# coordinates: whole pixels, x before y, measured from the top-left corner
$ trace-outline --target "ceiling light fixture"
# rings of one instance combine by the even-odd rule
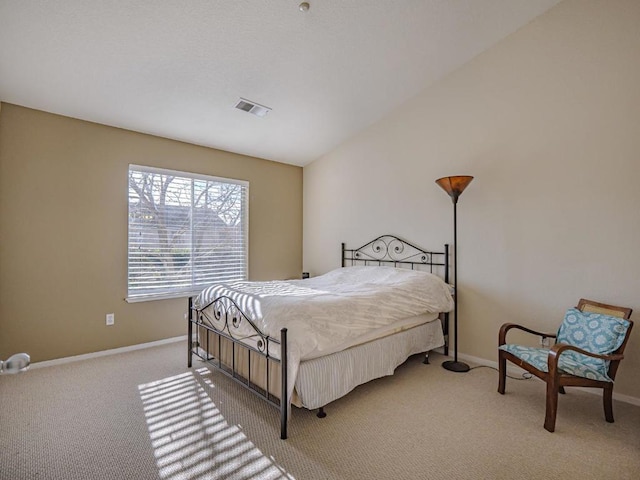
[[[310,4],[307,2],[302,2],[299,6],[299,10],[303,12],[307,12],[310,8]]]

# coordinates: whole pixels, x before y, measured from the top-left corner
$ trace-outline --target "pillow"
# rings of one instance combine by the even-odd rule
[[[583,312],[575,308],[571,308],[566,313],[557,335],[557,343],[566,343],[597,354],[611,354],[621,346],[624,341],[625,335],[631,323],[627,320],[601,313]],[[567,355],[574,361],[588,365],[596,369],[607,377],[609,362],[591,357],[572,351],[565,351],[562,355]]]

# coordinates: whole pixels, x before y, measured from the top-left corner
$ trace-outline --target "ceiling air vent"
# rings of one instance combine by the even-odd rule
[[[235,106],[236,108],[255,115],[259,117],[263,117],[267,115],[272,109],[268,107],[264,106],[243,98],[240,99]]]

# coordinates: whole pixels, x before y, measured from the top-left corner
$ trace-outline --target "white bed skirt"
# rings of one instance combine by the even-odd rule
[[[329,355],[301,362],[295,384],[295,392],[293,402],[296,406],[311,409],[320,408],[345,395],[359,385],[374,379],[393,374],[395,369],[411,355],[428,351],[445,345],[441,321],[436,320],[372,341]]]

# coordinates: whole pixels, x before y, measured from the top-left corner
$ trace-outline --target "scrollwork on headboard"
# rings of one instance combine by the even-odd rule
[[[444,279],[447,283],[449,275],[448,250],[449,245],[445,244],[444,252],[427,251],[393,235],[383,235],[356,249],[347,249],[343,242],[342,247],[342,266],[365,265],[376,265],[407,266],[413,269],[419,265],[426,265],[432,274],[435,267],[444,267]]]

